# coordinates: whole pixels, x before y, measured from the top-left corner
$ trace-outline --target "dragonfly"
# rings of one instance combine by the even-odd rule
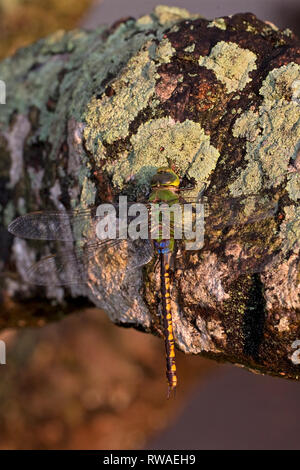
[[[72,247],[61,252],[41,259],[28,270],[28,281],[40,285],[69,285],[96,282],[99,275],[102,283],[109,285],[119,282],[118,275],[142,268],[155,258],[160,266],[160,285],[161,321],[165,345],[166,363],[166,374],[168,386],[168,397],[175,391],[178,383],[177,376],[171,302],[171,271],[177,256],[188,256],[188,251],[184,248],[188,240],[175,238],[178,221],[173,217],[168,218],[169,234],[165,236],[163,219],[161,215],[151,226],[147,238],[122,237],[120,227],[115,232],[113,238],[109,232],[102,240],[95,236],[99,222],[103,221],[104,216],[99,214],[98,207],[94,206],[85,209],[41,211],[29,213],[19,217],[9,224],[8,229],[13,235],[27,239],[54,240],[73,243]],[[184,195],[185,190],[180,187],[181,181],[177,173],[170,167],[162,167],[157,169],[151,181],[151,192],[144,204],[150,215],[155,204],[166,207],[178,206],[182,208],[189,204],[201,204],[205,209],[204,225],[205,229],[201,250],[213,250],[226,260],[227,264],[233,264],[235,273],[262,272],[274,256],[274,249],[279,249],[282,241],[276,232],[274,220],[280,212],[279,201],[277,195],[270,196],[270,192],[240,197],[228,197],[212,196],[207,199],[203,196],[191,197]],[[272,230],[266,230],[266,239],[257,240],[257,225],[262,223],[271,224]],[[233,247],[238,233],[239,243],[243,243],[243,247],[238,256],[231,254],[227,247]],[[120,216],[121,203],[110,203]],[[248,213],[243,210],[250,202],[252,209]],[[109,269],[113,274],[113,278],[106,276]],[[195,210],[189,213],[194,222]],[[277,244],[272,243],[272,253],[269,248],[275,237]],[[129,203],[128,213],[135,202]],[[183,249],[179,253],[178,245]]]

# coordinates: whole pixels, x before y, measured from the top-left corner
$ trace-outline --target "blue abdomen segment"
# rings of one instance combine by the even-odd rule
[[[166,254],[170,252],[170,240],[163,240],[159,242],[155,241],[154,243],[156,250],[157,248],[158,253]]]

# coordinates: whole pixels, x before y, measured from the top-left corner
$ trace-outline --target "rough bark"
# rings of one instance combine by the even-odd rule
[[[300,138],[300,43],[290,30],[281,31],[250,14],[239,14],[210,21],[176,8],[157,7],[153,14],[138,19],[126,18],[109,28],[102,27],[93,31],[59,32],[20,51],[0,64],[0,78],[7,83],[7,104],[1,107],[0,123],[1,247],[3,296],[6,306],[17,300],[48,299],[59,304],[82,296],[105,310],[114,322],[156,333],[162,331],[157,316],[160,308],[158,292],[159,272],[155,262],[126,276],[109,267],[105,274],[92,271],[86,287],[36,289],[26,283],[26,269],[39,257],[55,250],[64,251],[64,244],[30,242],[10,237],[5,227],[16,216],[33,210],[83,208],[100,201],[116,199],[121,192],[132,199],[146,197],[149,191],[149,181],[156,167],[172,163],[180,175],[194,184],[194,195],[206,186],[205,194],[212,202],[214,195],[223,196],[225,202],[216,206],[212,203],[213,216],[207,218],[206,236],[211,243],[199,252],[185,253],[177,259],[172,282],[174,326],[177,347],[188,353],[205,354],[220,360],[227,360],[257,371],[298,379],[299,369],[295,341],[300,339],[299,316],[299,180],[297,155]],[[234,210],[225,203],[228,197],[249,197],[239,206],[242,220],[246,213],[256,215],[264,210],[249,194],[262,194],[260,201],[278,202],[278,210],[268,217],[246,225],[229,225]],[[43,313],[37,316],[33,310],[11,308],[3,317],[2,327],[13,326],[24,316],[27,324],[36,324],[39,317],[48,322],[48,316]],[[217,224],[229,220],[224,231],[217,230]],[[255,259],[265,254],[263,264],[258,266]]]

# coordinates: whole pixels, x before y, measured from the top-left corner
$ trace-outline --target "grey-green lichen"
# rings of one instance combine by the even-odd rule
[[[153,17],[152,19],[151,15],[145,15],[139,18],[138,18],[136,22],[137,26],[143,29],[144,28],[149,28],[149,26],[153,24]]]
[[[113,183],[120,188],[133,176],[135,177],[137,186],[141,186],[149,184],[151,178],[155,172],[156,168],[160,166],[168,165],[170,161],[177,165],[180,170],[182,176],[186,173],[197,181],[197,187],[198,189],[208,178],[215,166],[219,156],[219,152],[215,147],[211,145],[209,136],[206,135],[200,124],[186,119],[183,123],[177,122],[170,118],[159,118],[161,119],[152,120],[140,126],[137,133],[133,135],[130,140],[132,146],[132,150],[129,156],[125,154],[117,162],[109,163],[104,167],[112,176]],[[185,138],[188,134],[189,138]]]
[[[247,31],[251,33],[256,33],[257,31],[256,27],[252,25],[247,25],[246,30]]]
[[[28,119],[19,148],[26,146],[26,160],[21,153],[15,152],[15,161],[23,165],[33,204],[42,208],[46,201],[63,211],[65,202],[73,207],[87,207],[94,204],[96,195],[117,197],[119,190],[135,198],[134,191],[149,190],[149,181],[158,166],[173,163],[180,176],[186,175],[195,179],[197,192],[217,168],[206,195],[218,193],[219,187],[228,189],[228,179],[241,171],[229,190],[234,195],[257,193],[263,187],[283,182],[279,169],[288,170],[286,193],[280,186],[280,194],[288,205],[281,205],[280,233],[283,241],[282,252],[289,255],[293,248],[294,263],[283,263],[282,277],[269,281],[269,292],[254,291],[260,299],[264,296],[277,310],[278,302],[272,302],[271,295],[288,309],[300,307],[295,293],[296,247],[299,237],[299,210],[294,203],[299,197],[298,176],[288,168],[299,147],[293,139],[292,130],[298,135],[298,124],[293,113],[299,106],[299,70],[293,66],[284,74],[270,73],[261,90],[262,100],[255,96],[257,82],[268,61],[261,63],[261,50],[275,50],[268,38],[268,28],[261,33],[249,14],[246,21],[236,18],[233,29],[230,18],[190,23],[192,16],[185,10],[159,6],[154,13],[135,22],[131,19],[97,31],[65,34],[60,32],[19,54],[19,58],[9,60],[0,66],[12,80],[9,103],[0,119],[5,141],[2,148],[17,144],[17,137],[22,129],[18,116]],[[230,237],[236,234],[236,227],[231,227],[218,241],[226,245],[225,258],[210,250],[179,258],[178,263],[185,271],[182,278],[176,272],[172,290],[174,321],[174,336],[179,347],[189,352],[226,352],[230,357],[245,362],[241,353],[244,342],[242,320],[253,300],[250,276],[237,284],[235,280],[239,274],[230,263],[240,245],[230,245]],[[98,306],[107,309],[113,319],[150,328],[154,321],[149,312],[150,302],[145,303],[147,273],[137,269],[128,275],[127,302],[124,285],[124,265],[118,255],[102,269],[102,252],[88,261],[92,264],[96,257],[98,265],[91,269],[87,294]],[[25,242],[16,239],[14,246],[17,269],[25,280],[25,266],[34,261],[37,251],[29,252]],[[27,195],[22,186],[23,175],[17,173],[11,183],[16,185],[16,197],[20,212],[28,211]],[[259,44],[256,54],[232,42],[217,41],[232,34],[233,41],[245,46],[254,34]],[[205,55],[207,35],[216,45],[207,57],[200,57],[201,70],[197,67],[198,49]],[[254,197],[245,209],[251,216],[258,206]],[[256,59],[261,71],[255,75],[255,85],[246,88],[256,67]],[[4,216],[7,222],[12,216],[12,205],[6,205]],[[270,324],[263,306],[259,305],[266,318],[266,337],[272,337],[268,330]],[[239,116],[245,104],[253,99],[255,105]],[[271,57],[281,63],[290,61],[288,53],[282,57]],[[156,309],[158,303],[153,298],[160,285],[148,295]],[[292,296],[282,288],[283,281],[294,291]],[[62,298],[62,292],[53,289],[52,297]],[[40,161],[36,154],[40,147],[44,153]],[[37,117],[33,120],[31,107],[36,108]],[[245,162],[241,148],[244,142],[246,149]],[[237,140],[228,134],[234,121],[233,133]],[[280,225],[272,217],[271,228]],[[272,276],[274,272],[270,269],[263,276]],[[44,196],[41,191],[43,187],[50,191]],[[222,89],[232,94],[222,97]],[[22,253],[29,254],[32,259],[24,259]],[[296,325],[291,316],[290,329]],[[23,86],[23,77],[31,82]],[[221,217],[227,218],[221,205]],[[266,345],[264,340],[259,346],[260,350]],[[230,99],[240,100],[235,106]]]
[[[292,37],[293,33],[294,34],[292,30],[289,28],[287,28],[283,30],[283,34],[289,37]]]
[[[172,57],[176,51],[175,50],[172,46],[169,40],[165,38],[160,43],[156,48],[155,53],[157,60],[161,63],[169,63]]]
[[[262,187],[263,182],[271,187],[276,187],[286,179],[286,190],[291,200],[297,202],[300,198],[300,178],[299,171],[290,171],[290,160],[295,161],[300,145],[300,104],[294,94],[295,90],[293,84],[300,80],[300,66],[293,62],[285,66],[272,70],[265,79],[260,90],[263,100],[261,105],[257,111],[249,110],[236,120],[233,130],[234,137],[242,137],[246,139],[246,153],[245,158],[247,165],[240,173],[236,180],[229,187],[231,193],[236,196],[258,193]],[[285,214],[284,222],[281,226],[280,234],[283,240],[282,248],[284,252],[294,249],[300,238],[300,214],[299,207],[289,206],[284,208]]]
[[[184,50],[186,52],[192,52],[190,53],[194,52],[195,48],[195,43],[191,44],[191,45],[186,47]]]
[[[216,78],[224,84],[228,93],[243,89],[247,83],[251,81],[250,72],[256,69],[256,55],[250,50],[242,48],[235,43],[230,42],[220,41],[213,48],[208,56],[199,56],[199,65],[203,66],[214,71]]]
[[[269,100],[278,101],[276,100],[290,99],[295,100],[300,97],[300,66],[297,64],[292,62],[277,69],[273,69],[268,75],[264,81],[262,86],[260,90],[260,94]]]
[[[272,70],[265,79],[259,93],[263,96],[263,101],[257,112],[249,109],[237,119],[233,128],[233,136],[246,138],[246,153],[245,158],[248,163],[246,168],[242,170],[237,179],[228,187],[234,196],[254,193],[261,189],[262,177],[266,175],[271,185],[276,187],[281,184],[287,173],[290,160],[295,159],[300,146],[300,104],[297,99],[293,99],[293,84],[300,79],[300,66],[294,63]],[[289,181],[287,187],[288,192],[293,200],[299,199],[299,172],[290,172],[288,177]]]
[[[40,52],[43,54],[48,54],[50,50],[52,54],[56,54],[72,52],[80,42],[86,38],[86,32],[78,29],[79,30],[74,30],[67,34],[65,30],[59,30],[51,34],[45,38],[43,45]]]
[[[185,19],[196,18],[200,15],[193,15],[187,10],[183,8],[169,6],[163,5],[157,5],[154,10],[154,15],[158,20],[161,25],[172,25],[172,24]]]
[[[288,177],[289,175],[288,181],[286,185],[286,189],[288,193],[291,200],[296,202],[296,201],[300,199],[300,188],[299,177],[299,173],[295,172],[289,172]]]
[[[145,43],[145,30],[154,28],[155,32],[149,33],[147,37],[149,41],[156,36],[161,37],[163,28],[153,18],[153,24],[144,25],[143,29],[138,34],[132,35],[132,25],[121,24],[104,42],[102,36],[106,28],[102,26],[90,32],[78,31],[72,31],[68,33],[59,32],[39,41],[30,48],[19,51],[17,59],[11,58],[4,60],[0,65],[0,79],[7,83],[7,104],[1,108],[0,123],[0,129],[7,130],[9,126],[10,118],[15,110],[24,115],[28,114],[30,108],[34,107],[39,110],[39,126],[34,138],[42,142],[46,140],[52,145],[50,159],[55,159],[61,145],[65,130],[64,124],[67,108],[70,115],[80,123],[87,105],[94,95],[103,91],[99,86],[109,75],[116,76],[122,64],[127,62],[137,54]],[[54,111],[47,109],[47,99],[58,96]],[[63,70],[61,82],[56,79]],[[154,78],[150,72],[149,79]],[[148,66],[153,65],[150,60]],[[96,89],[95,83],[100,88]]]
[[[128,134],[128,125],[141,109],[145,107],[155,91],[156,69],[160,63],[167,63],[174,51],[169,41],[163,38],[164,26],[160,26],[157,16],[151,15],[151,21],[140,21],[140,30],[132,27],[132,22],[120,24],[104,41],[105,26],[88,32],[75,30],[67,33],[60,31],[19,52],[16,58],[8,58],[0,64],[0,77],[7,85],[7,104],[1,107],[0,122],[0,131],[7,141],[12,160],[10,184],[13,188],[21,179],[24,166],[23,161],[23,143],[28,134],[27,144],[31,145],[47,143],[49,151],[47,157],[49,161],[57,159],[66,134],[66,127],[74,121],[74,129],[69,128],[68,141],[72,136],[79,142],[75,146],[76,160],[80,170],[71,174],[78,179],[78,185],[70,189],[71,205],[78,206],[78,196],[81,191],[80,205],[84,207],[93,203],[96,190],[95,184],[91,181],[89,185],[85,184],[92,170],[88,155],[83,147],[83,136],[76,137],[80,126],[85,125],[90,136],[85,147],[95,154],[96,163],[106,151],[100,138],[101,131],[107,143]],[[107,96],[103,93],[106,85],[101,85],[109,76],[117,77],[111,86],[117,98]],[[31,126],[27,117],[31,109],[36,109],[37,115],[36,129],[30,136]],[[30,170],[35,184],[36,195],[39,197],[40,188],[36,187],[41,183]],[[99,132],[99,137],[95,139],[91,128],[93,123]],[[19,114],[12,126],[10,121],[16,109]],[[54,109],[48,109],[47,100],[54,101]],[[118,120],[116,110],[122,109],[122,118]],[[87,113],[87,109],[93,109],[94,104],[95,113]],[[180,15],[173,18],[174,22],[181,19]],[[152,40],[159,37],[158,45]],[[72,150],[72,142],[67,142]],[[85,124],[83,116],[88,117]],[[155,106],[155,98],[151,105]],[[97,95],[102,97],[97,101]],[[133,30],[138,33],[132,35]],[[120,68],[122,72],[118,75]]]
[[[96,187],[88,177],[85,177],[83,181],[82,187],[81,200],[82,201],[84,200],[86,205],[88,206],[94,203],[96,192]]]
[[[149,43],[145,47],[129,60],[121,76],[110,85],[113,91],[113,96],[106,96],[104,93],[101,99],[93,96],[91,101],[87,107],[86,118],[87,125],[84,132],[88,148],[92,153],[96,150],[97,154],[102,154],[103,150],[101,143],[103,139],[108,143],[126,137],[128,133],[129,125],[141,110],[147,106],[149,100],[155,91],[156,77],[156,66],[149,56]],[[100,152],[94,144],[100,140]]]
[[[174,52],[170,42],[166,39],[162,39],[158,46],[152,41],[148,41],[136,54],[131,57],[123,71],[110,85],[112,91],[111,96],[103,94],[99,100],[95,95],[88,104],[85,113],[86,126],[84,131],[84,135],[87,149],[94,154],[96,161],[111,157],[107,153],[104,142],[110,144],[119,139],[126,138],[129,132],[129,125],[148,104],[152,98],[152,108],[158,102],[154,97],[156,82],[159,76],[156,71],[160,64],[169,62]]]
[[[213,20],[207,25],[208,28],[212,27],[216,27],[223,30],[226,30],[226,23],[224,18],[217,18]]]
[[[23,145],[25,138],[28,146],[47,143],[47,159],[54,161],[58,158],[68,129],[68,145],[70,152],[69,163],[81,168],[74,173],[71,167],[65,175],[62,165],[58,167],[57,174],[61,179],[68,175],[78,180],[69,190],[72,207],[78,206],[78,199],[80,194],[80,206],[86,207],[94,202],[97,187],[90,176],[93,169],[86,149],[93,153],[97,164],[103,158],[111,161],[105,146],[122,138],[127,138],[130,124],[150,102],[153,111],[160,100],[154,96],[158,77],[156,71],[159,66],[169,62],[175,50],[168,39],[163,37],[166,29],[185,19],[197,17],[189,14],[187,10],[159,5],[153,13],[139,20],[135,25],[132,21],[122,23],[107,35],[105,25],[91,31],[59,31],[27,48],[20,50],[15,58],[8,58],[0,64],[0,77],[7,85],[7,104],[1,108],[0,123],[0,131],[6,140],[12,158],[10,185],[12,189],[21,180],[24,167]],[[28,167],[27,173],[37,200],[40,200],[42,179],[48,175]],[[28,116],[33,108],[36,114],[34,132]],[[112,96],[103,92],[108,83]],[[11,123],[11,118],[17,110],[17,119]],[[49,185],[53,184],[53,191],[57,189],[54,179]],[[106,77],[116,77],[109,82]],[[86,138],[85,149],[83,143]],[[57,193],[61,194],[61,187]]]
[[[297,248],[299,251],[300,231],[300,206],[287,206],[284,210],[285,214],[285,218],[283,224],[282,222],[281,228],[280,235],[282,239],[282,244],[281,248],[284,253],[288,253],[288,251],[293,250],[296,252]]]
[[[1,79],[7,83],[7,101],[6,106],[1,109],[0,124],[5,126],[11,115],[13,109],[17,107],[18,111],[25,114],[28,110],[29,105],[38,107],[42,112],[46,112],[46,108],[41,107],[45,100],[45,89],[48,95],[54,94],[57,86],[57,74],[61,70],[63,62],[67,62],[68,54],[73,50],[78,51],[87,46],[89,35],[82,31],[75,30],[68,33],[61,31],[37,42],[30,48],[19,51],[17,59],[13,58],[9,58],[1,62],[0,67],[0,73]],[[28,70],[26,81],[21,75]],[[73,63],[67,63],[66,68],[72,68]]]
[[[7,84],[7,105],[1,109],[0,122],[0,130],[4,133],[13,133],[15,126],[9,131],[11,117],[15,111],[25,116],[29,114],[30,109],[37,109],[39,124],[34,135],[28,140],[28,144],[33,144],[37,141],[43,142],[47,141],[51,146],[50,159],[56,159],[65,133],[66,109],[72,110],[75,106],[78,114],[81,105],[92,92],[84,83],[84,74],[78,70],[82,62],[83,51],[88,50],[88,44],[96,41],[99,46],[101,32],[105,28],[101,27],[97,31],[90,33],[75,31],[67,33],[59,32],[39,41],[29,48],[21,49],[15,57],[4,60],[0,65],[0,76]],[[76,101],[76,106],[72,101],[74,90],[74,83],[82,84],[83,90]],[[60,95],[54,112],[47,108],[47,100]],[[63,69],[64,74],[61,84],[57,78]],[[22,161],[18,167],[22,169]]]

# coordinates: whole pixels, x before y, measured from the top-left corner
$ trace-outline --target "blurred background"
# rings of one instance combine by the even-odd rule
[[[0,365],[0,449],[290,449],[299,449],[300,415],[300,384],[279,379],[254,375],[229,365],[220,365],[206,359],[177,354],[180,383],[176,399],[166,401],[166,388],[163,340],[129,329],[118,328],[110,323],[102,312],[92,307],[74,311],[59,322],[33,329],[0,330],[0,339],[7,343],[7,365]],[[270,21],[282,28],[289,27],[300,35],[300,0],[194,0],[159,2],[151,0],[22,0],[0,0],[0,58],[10,55],[18,48],[58,29],[71,29],[78,26],[89,28],[105,23],[112,23],[121,17],[132,16],[137,17],[149,12],[159,3],[182,7],[209,18],[241,12],[251,11],[261,19]]]

